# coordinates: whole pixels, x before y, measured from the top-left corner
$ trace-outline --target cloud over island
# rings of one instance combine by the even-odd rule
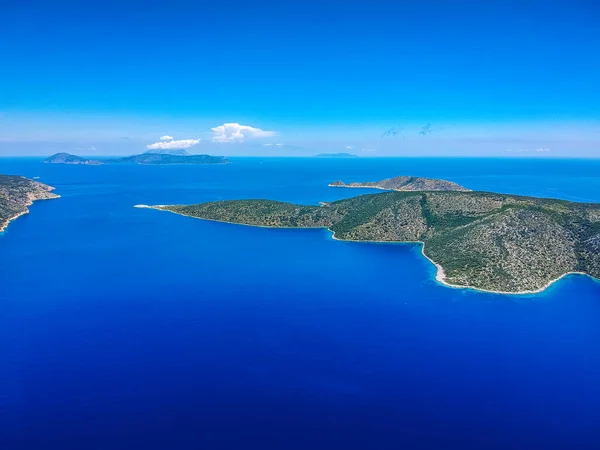
[[[277,135],[277,133],[273,131],[262,130],[262,129],[236,123],[225,123],[225,124],[212,128],[212,141],[221,143],[232,142],[242,142],[246,139],[272,137]]]
[[[274,131],[270,131],[246,125],[242,125],[238,123],[225,123],[210,129],[211,141],[214,143],[243,143],[246,139],[265,138],[273,137],[279,134]],[[146,145],[147,150],[177,150],[188,149],[200,143],[202,139],[176,139],[170,135],[163,135],[156,142]],[[280,147],[284,145],[279,143],[273,144],[269,143],[264,146],[275,146]]]
[[[145,145],[148,150],[166,150],[187,149],[191,147],[200,143],[201,139],[188,139],[176,140],[171,136],[166,135],[161,137],[159,141],[152,144]]]

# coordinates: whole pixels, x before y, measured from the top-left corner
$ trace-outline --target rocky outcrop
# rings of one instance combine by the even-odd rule
[[[60,197],[52,192],[54,188],[45,184],[19,176],[0,175],[0,232],[4,231],[10,222],[20,216],[29,212],[28,208],[33,201],[57,198]]]

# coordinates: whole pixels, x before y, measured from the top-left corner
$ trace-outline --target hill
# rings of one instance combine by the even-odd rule
[[[110,163],[128,163],[148,165],[186,164],[223,164],[231,162],[224,157],[207,155],[182,155],[167,153],[153,153],[145,153],[126,157],[110,159],[105,162]]]
[[[189,152],[184,149],[152,149],[154,150],[149,150],[144,153],[149,154],[173,155],[180,156],[189,156],[190,154]]]
[[[405,176],[396,177],[374,182],[354,182],[347,184],[342,181],[336,181],[329,184],[330,187],[363,188],[403,191],[470,191],[454,182],[444,180],[428,178]]]
[[[0,175],[0,232],[4,231],[10,221],[15,219],[24,214],[29,212],[28,207],[36,200],[57,198],[59,196],[51,192],[55,188],[20,176]]]
[[[220,164],[229,163],[230,161],[224,157],[207,155],[192,155],[184,150],[161,150],[147,152],[130,156],[105,159],[101,161],[87,159],[79,156],[66,153],[58,153],[51,156],[43,161],[44,163],[61,164],[95,165],[116,163],[123,164],[159,165],[178,164]]]
[[[567,273],[578,272],[600,279],[600,204],[585,204],[557,200],[479,192],[448,191],[444,192],[390,192],[366,195],[316,206],[304,206],[266,200],[225,201],[193,205],[157,206],[153,208],[198,218],[249,225],[282,228],[329,228],[334,234],[335,239],[353,241],[402,242],[423,242],[423,253],[438,266],[438,280],[456,286],[511,293],[520,293],[540,290]]]
[[[94,160],[88,159],[75,155],[67,153],[61,152],[63,153],[57,153],[47,158],[42,162],[47,163],[56,164],[93,165],[99,165],[104,163],[98,160]]]

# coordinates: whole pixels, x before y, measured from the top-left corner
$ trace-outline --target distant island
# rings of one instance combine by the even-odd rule
[[[20,176],[4,175],[0,175],[0,232],[4,231],[10,222],[20,216],[29,212],[28,208],[33,201],[40,200],[58,198],[59,196],[51,192],[55,188]]]
[[[285,228],[329,228],[337,240],[377,242],[419,242],[423,244],[422,251],[437,267],[437,280],[451,286],[505,293],[527,293],[540,291],[568,273],[582,273],[600,279],[600,204],[577,203],[559,200],[480,192],[468,192],[456,190],[443,192],[388,192],[361,196],[315,206],[305,206],[266,200],[224,201],[191,205],[178,205],[142,206],[202,219],[264,227]]]
[[[358,158],[358,156],[354,154],[348,153],[322,153],[314,156],[314,157],[319,158],[340,158],[342,159],[347,158]]]
[[[47,158],[43,161],[44,163],[57,164],[62,164],[85,165],[100,165],[104,162],[97,160],[87,159],[79,156],[67,153],[61,152],[62,153],[57,153]]]
[[[231,162],[224,157],[207,155],[206,154],[198,155],[183,155],[167,153],[160,153],[148,152],[142,154],[125,157],[106,160],[107,163],[131,163],[145,165],[156,165],[179,164],[225,164]]]
[[[144,153],[160,154],[164,154],[180,156],[189,156],[192,154],[187,151],[188,150],[182,149],[154,149],[146,152]]]
[[[185,164],[223,164],[231,162],[224,157],[207,155],[188,154],[185,150],[165,151],[158,150],[130,156],[105,159],[101,161],[97,160],[89,160],[79,156],[66,153],[58,153],[44,160],[45,163],[64,164],[85,164],[89,165],[110,164],[129,164],[152,165]]]
[[[418,177],[404,176],[395,177],[374,182],[354,182],[346,184],[342,181],[334,181],[327,186],[334,187],[357,188],[365,188],[400,191],[459,191],[468,192],[470,190],[454,182],[444,180]]]

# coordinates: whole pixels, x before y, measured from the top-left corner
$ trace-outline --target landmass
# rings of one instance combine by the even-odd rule
[[[230,161],[224,157],[201,154],[184,155],[168,153],[162,153],[148,152],[142,154],[134,155],[126,157],[110,159],[105,162],[110,163],[132,163],[146,165],[186,164],[223,164],[230,163]]]
[[[20,176],[0,175],[0,232],[4,231],[10,222],[20,216],[29,212],[28,208],[33,201],[40,200],[58,198],[59,196],[51,192],[55,188]]]
[[[334,187],[357,188],[365,188],[400,191],[459,191],[468,192],[470,190],[456,183],[445,180],[417,177],[403,176],[396,177],[374,182],[353,182],[347,184],[340,180],[331,183],[327,186]]]
[[[224,201],[191,205],[176,205],[142,206],[202,219],[256,226],[280,228],[329,228],[337,240],[379,242],[407,242],[422,243],[423,254],[435,264],[438,270],[436,280],[451,286],[505,293],[521,293],[538,292],[565,275],[576,272],[600,278],[600,204],[578,203],[559,200],[480,192],[451,191],[443,192],[389,192],[365,195],[315,206],[299,205],[268,200]]]
[[[191,155],[187,150],[183,149],[154,149],[146,152],[144,153],[159,154],[166,154],[180,156],[189,156]]]
[[[323,153],[315,155],[315,157],[322,158],[358,158],[358,155],[353,154],[349,153]]]
[[[44,160],[45,163],[64,164],[83,164],[88,165],[111,164],[115,163],[124,164],[158,165],[177,164],[223,164],[231,162],[227,159],[219,156],[189,154],[185,150],[179,151],[164,151],[158,150],[130,156],[105,159],[101,161],[97,160],[90,160],[79,156],[66,153],[58,153]]]
[[[61,152],[63,153],[57,153],[47,158],[42,162],[46,163],[57,164],[92,165],[100,165],[104,162],[97,160],[87,159],[79,156],[67,153]]]

